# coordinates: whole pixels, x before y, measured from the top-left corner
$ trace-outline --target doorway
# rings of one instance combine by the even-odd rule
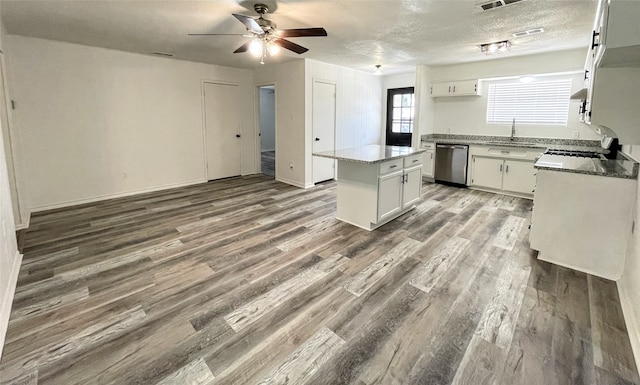
[[[259,98],[259,127],[260,149],[260,170],[262,174],[275,178],[276,174],[275,115],[275,85],[258,86]]]
[[[205,82],[204,89],[205,123],[207,174],[207,179],[212,180],[241,175],[241,129],[240,94],[238,84],[209,83]]]
[[[313,133],[312,138],[313,142],[312,146],[313,152],[318,152],[335,150],[335,127],[336,105],[336,84],[314,80],[312,94],[312,129]],[[313,184],[329,180],[335,178],[335,159],[313,156]]]
[[[414,123],[413,121],[415,108],[415,104],[414,87],[407,87],[403,88],[388,89],[387,94],[387,102],[386,145],[401,146],[411,146]]]
[[[9,125],[8,113],[8,109],[5,90],[5,77],[4,58],[0,52],[0,122],[4,146],[4,150],[7,166],[9,185],[15,226],[22,228],[25,224],[22,215],[18,192],[18,185],[16,177],[16,167],[14,154],[13,150],[14,146],[12,135]]]

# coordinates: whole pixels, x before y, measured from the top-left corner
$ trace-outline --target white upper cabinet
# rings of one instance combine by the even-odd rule
[[[640,1],[616,0],[604,0],[600,5],[600,13],[595,23],[599,27],[592,37],[592,44],[596,46],[598,50],[596,64],[601,67],[637,66],[640,62]]]
[[[640,22],[640,1],[610,0],[600,0],[591,37],[591,44],[588,52],[585,71],[585,83],[586,95],[580,97],[583,101],[580,110],[583,122],[592,124],[595,128],[604,126],[613,131],[622,144],[640,144],[640,131],[637,126],[640,119],[640,110],[637,103],[640,98]]]
[[[478,80],[466,80],[464,81],[459,81],[436,83],[431,84],[430,91],[431,97],[456,96],[476,96],[480,95],[479,82]]]

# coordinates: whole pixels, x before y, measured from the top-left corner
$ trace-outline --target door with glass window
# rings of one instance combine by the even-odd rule
[[[414,122],[413,122],[415,107],[414,87],[388,89],[387,94],[387,114],[386,145],[405,146],[411,146]]]

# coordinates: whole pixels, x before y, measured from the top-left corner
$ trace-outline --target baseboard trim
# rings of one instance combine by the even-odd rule
[[[308,184],[310,185],[305,184],[279,177],[276,177],[275,179],[280,182],[291,185],[295,187],[306,189],[310,188],[314,186],[314,184]]]
[[[97,202],[110,199],[125,197],[141,194],[152,192],[160,191],[168,189],[188,186],[208,182],[205,180],[200,179],[200,180],[165,185],[120,193],[103,195],[82,199],[63,202],[54,204],[35,207],[30,209],[30,214],[37,212],[84,204]]]
[[[18,230],[23,230],[29,228],[31,216],[31,211],[27,211],[27,212],[23,214],[23,222],[15,224],[15,229]]]
[[[636,367],[640,368],[640,321],[634,311],[633,303],[625,287],[620,280],[616,282],[620,299],[622,310],[634,357],[636,363]]]
[[[11,268],[11,272],[8,280],[5,294],[0,305],[0,359],[2,356],[3,349],[11,311],[12,303],[14,296],[21,264],[23,255],[16,251],[13,264]]]

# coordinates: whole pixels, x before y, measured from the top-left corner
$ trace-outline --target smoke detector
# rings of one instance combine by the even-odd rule
[[[522,1],[524,0],[495,0],[493,1],[489,1],[477,3],[476,6],[477,7],[482,11],[486,11],[501,7]]]

